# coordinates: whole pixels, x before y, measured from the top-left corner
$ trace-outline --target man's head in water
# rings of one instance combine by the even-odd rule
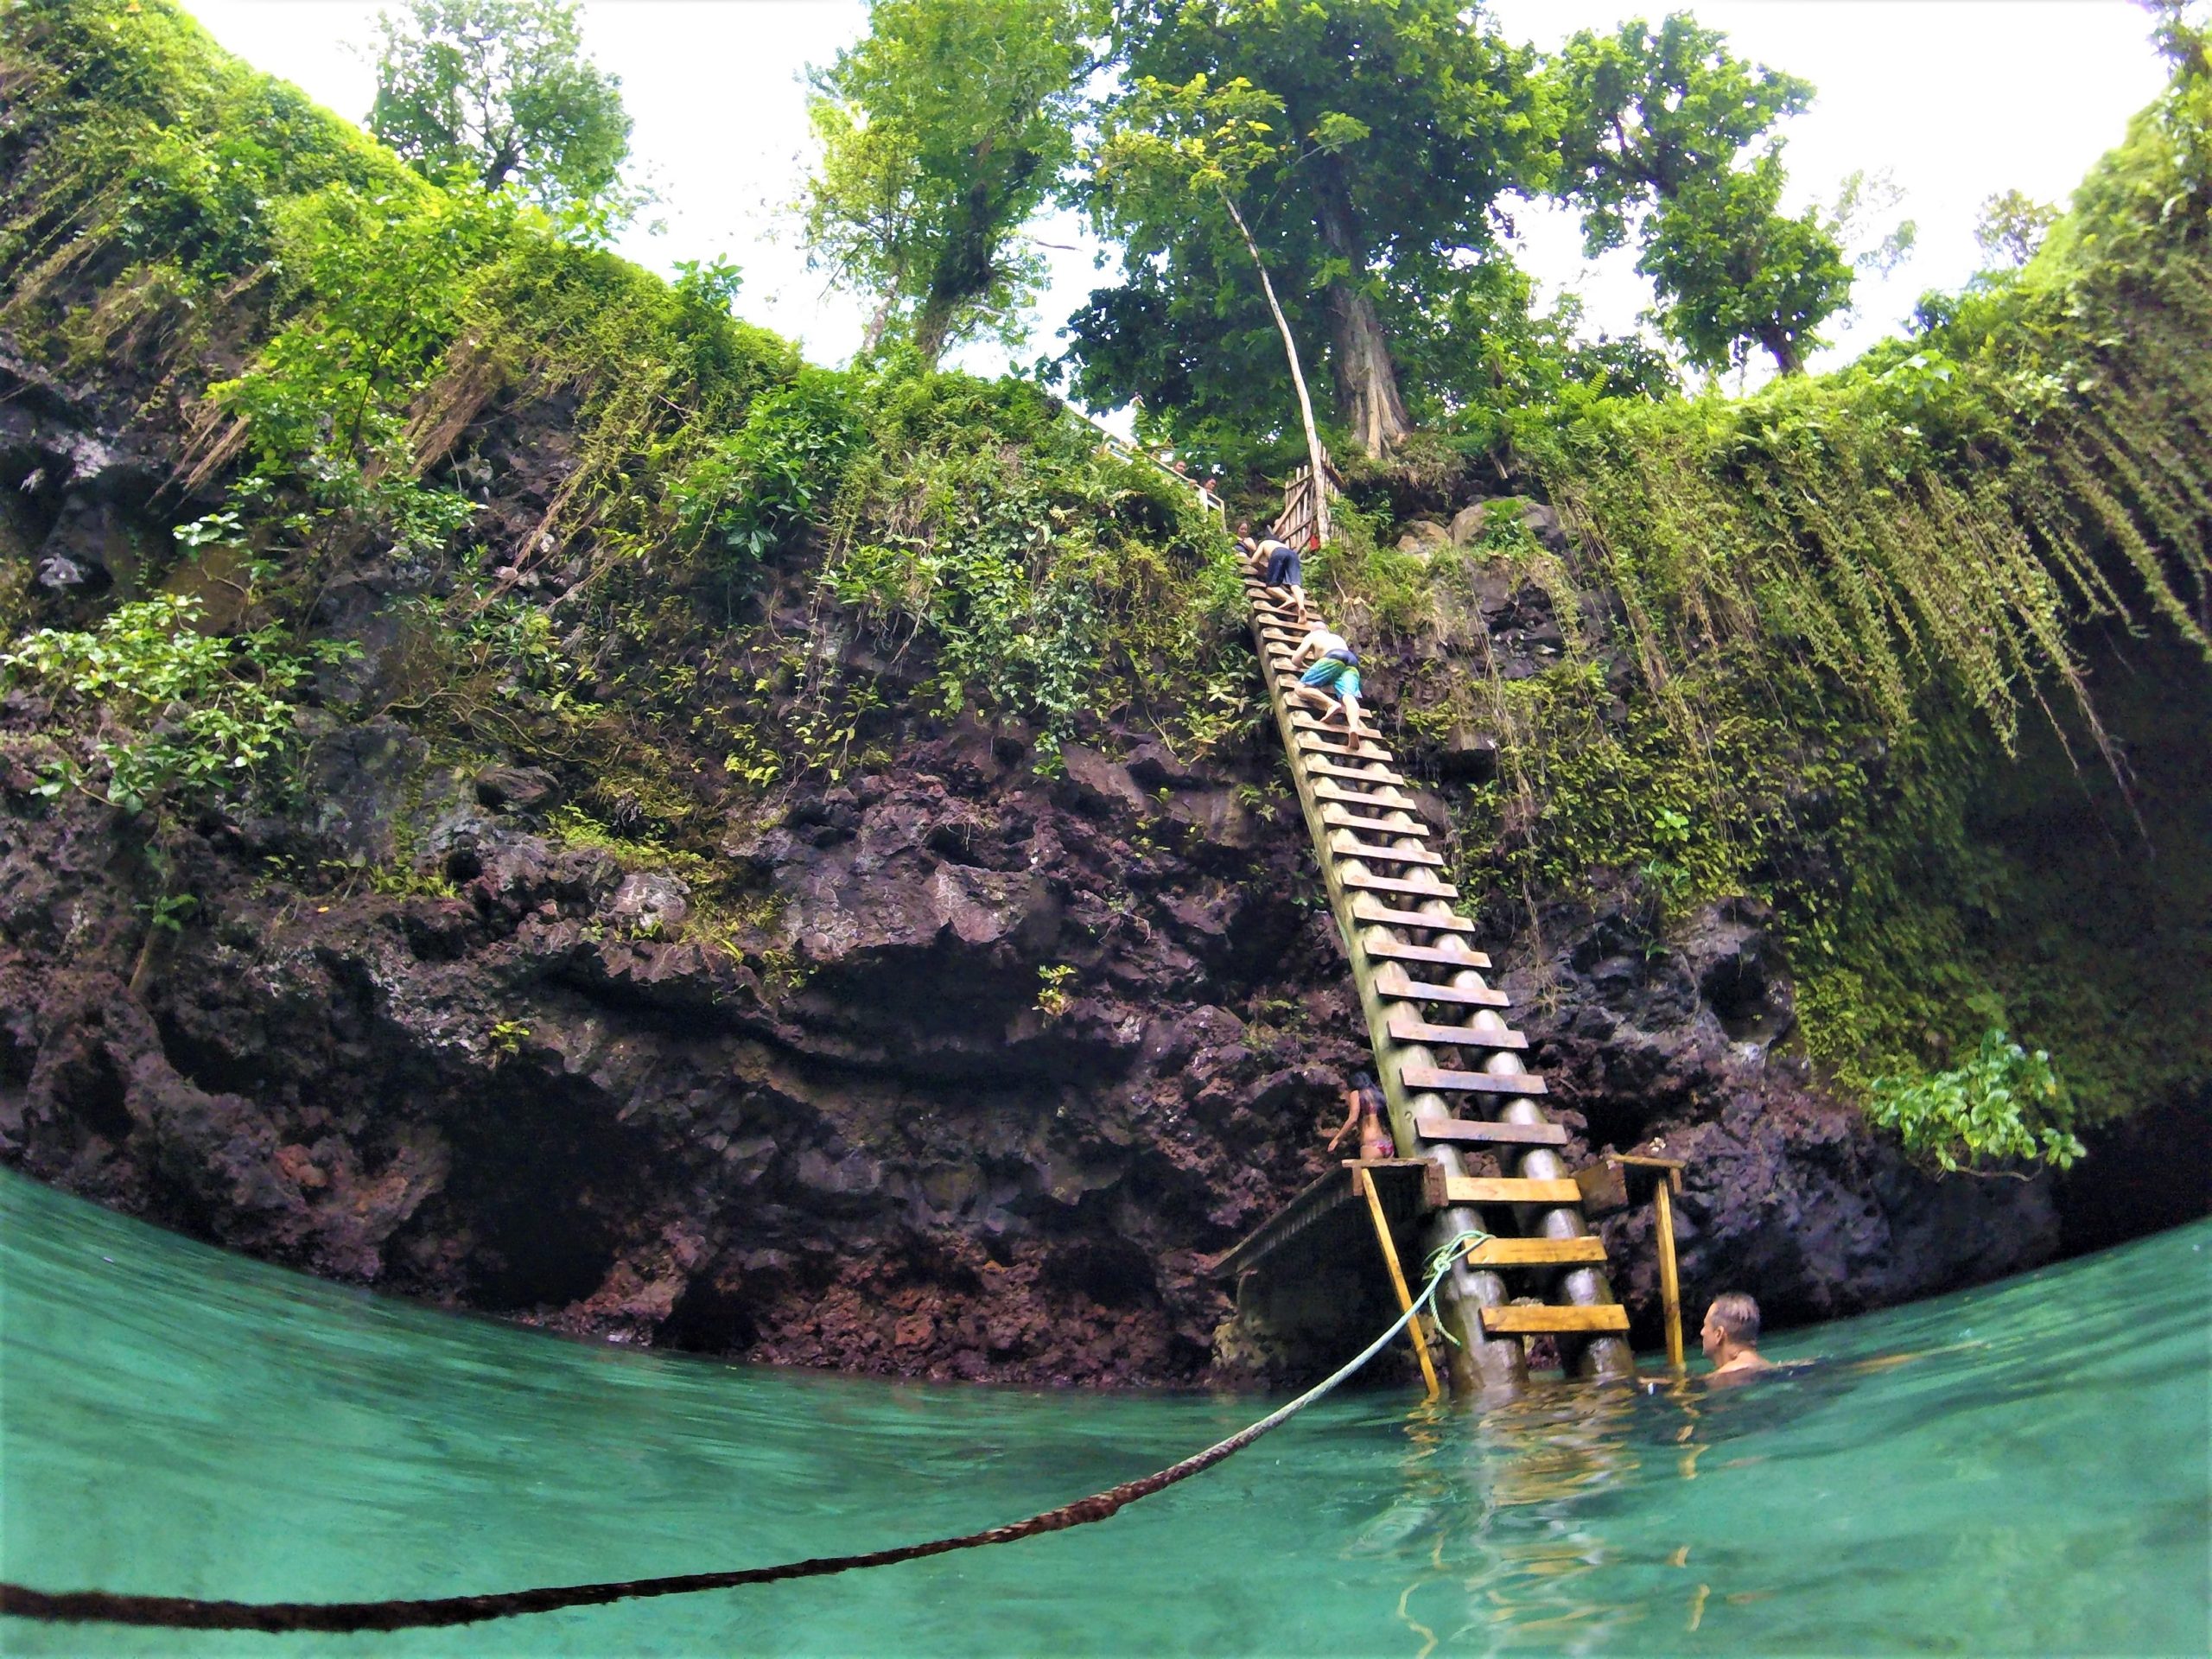
[[[1708,1308],[1700,1331],[1703,1352],[1714,1362],[1717,1375],[1768,1369],[1770,1364],[1756,1351],[1761,1322],[1758,1306],[1752,1298],[1741,1292],[1730,1292],[1715,1298]]]

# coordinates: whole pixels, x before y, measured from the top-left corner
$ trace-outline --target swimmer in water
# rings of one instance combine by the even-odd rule
[[[1702,1350],[1715,1363],[1708,1382],[1731,1385],[1777,1369],[1756,1351],[1762,1320],[1757,1302],[1742,1292],[1727,1292],[1715,1298],[1707,1309],[1700,1332]]]

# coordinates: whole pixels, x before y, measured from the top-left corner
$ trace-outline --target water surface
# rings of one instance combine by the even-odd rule
[[[448,1630],[333,1639],[0,1624],[0,1652],[48,1654],[1060,1654],[1891,1653],[2202,1653],[2208,1650],[2208,1319],[2212,1223],[1979,1291],[1790,1335],[1769,1352],[1824,1362],[1802,1376],[1717,1395],[1657,1398],[1564,1388],[1484,1416],[1412,1406],[1397,1392],[1338,1395],[1216,1470],[1093,1528],[836,1579],[630,1604]],[[708,1570],[880,1547],[1013,1520],[1164,1465],[1257,1416],[1252,1398],[1138,1397],[892,1385],[586,1347],[336,1287],[206,1248],[0,1174],[0,1572],[33,1586],[276,1600],[426,1596]]]

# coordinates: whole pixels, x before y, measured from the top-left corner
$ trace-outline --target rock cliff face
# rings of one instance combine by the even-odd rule
[[[1281,760],[1260,743],[1191,766],[1135,731],[1102,730],[1040,778],[1025,736],[909,713],[890,718],[891,764],[730,819],[719,848],[760,900],[741,938],[715,936],[675,867],[563,836],[556,810],[587,779],[526,765],[442,766],[401,719],[318,714],[306,801],[287,817],[204,819],[166,849],[171,887],[198,900],[180,937],[148,933],[131,823],[86,800],[42,801],[21,755],[49,711],[21,690],[0,711],[0,1157],[38,1177],[133,1213],[319,1274],[594,1337],[887,1374],[1096,1384],[1224,1380],[1211,1340],[1230,1305],[1204,1263],[1322,1169],[1336,1089],[1365,1048]],[[1934,1180],[1916,1173],[1789,1060],[1789,976],[1755,903],[1737,901],[1654,938],[1628,894],[1542,915],[1543,956],[1501,954],[1501,965],[1576,1148],[1656,1147],[1691,1161],[1681,1217],[1688,1295],[1748,1287],[1783,1319],[1837,1314],[2015,1270],[2055,1251],[2058,1222],[2044,1181]],[[18,367],[0,401],[6,556],[37,621],[81,620],[189,509],[168,492],[181,441],[140,403],[53,386]],[[372,647],[361,676],[382,674],[391,572],[356,571],[329,612]],[[1606,1224],[1642,1341],[1658,1331],[1647,1217]],[[1546,613],[1532,591],[1484,608],[1498,652],[1541,652]],[[520,537],[558,479],[517,467],[493,517]],[[359,876],[398,848],[445,891],[380,893]],[[1482,764],[1478,734],[1431,757],[1439,772]]]

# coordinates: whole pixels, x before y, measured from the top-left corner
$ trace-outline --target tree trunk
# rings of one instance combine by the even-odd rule
[[[944,349],[957,302],[946,290],[933,286],[918,315],[915,326],[914,341],[924,366],[934,372]]]
[[[1413,429],[1402,395],[1397,372],[1371,297],[1357,287],[1357,278],[1367,270],[1366,252],[1339,163],[1326,156],[1316,177],[1316,223],[1330,254],[1351,265],[1352,276],[1331,282],[1325,296],[1332,337],[1332,367],[1338,415],[1369,455],[1380,460]]]
[[[1328,474],[1295,340],[1281,306],[1260,250],[1243,218],[1226,190],[1221,190],[1219,197],[1246,245],[1256,269],[1264,296],[1281,338],[1300,410],[1308,448],[1310,474],[1314,504],[1313,525],[1316,540],[1324,544],[1330,539],[1327,510]]]
[[[1770,327],[1759,331],[1760,342],[1774,359],[1780,374],[1787,376],[1802,372],[1804,365],[1802,348],[1797,341],[1778,328]]]
[[[926,365],[934,370],[961,312],[985,298],[1000,273],[1001,245],[1009,226],[1004,223],[1007,202],[1024,186],[1040,162],[1034,151],[1014,151],[996,181],[987,175],[971,182],[933,267],[916,325],[915,341]],[[991,143],[988,140],[976,149],[979,168],[988,160]]]

